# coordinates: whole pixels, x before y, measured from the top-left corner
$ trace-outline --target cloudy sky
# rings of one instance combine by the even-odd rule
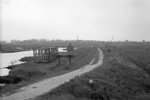
[[[77,36],[79,36],[79,39],[88,40],[111,40],[112,36],[116,40],[141,40],[145,39],[146,40],[150,40],[150,0],[0,0],[1,8],[0,13],[1,13],[0,17],[0,22],[1,26],[0,31],[0,40],[8,40],[17,39],[22,40],[35,38],[33,39],[39,39],[43,38],[48,39],[76,39]]]

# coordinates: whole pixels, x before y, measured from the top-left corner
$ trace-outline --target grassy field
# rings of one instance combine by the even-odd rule
[[[101,47],[103,51],[104,55],[104,61],[103,65],[99,67],[92,71],[85,74],[80,77],[77,77],[69,82],[62,85],[45,94],[34,99],[37,100],[150,100],[150,79],[149,68],[150,70],[149,63],[150,50],[149,46],[145,45],[126,45],[114,44],[110,44]],[[89,83],[89,82],[92,78],[93,82],[93,84]]]
[[[137,65],[138,67],[143,69],[150,74],[150,64],[149,66],[150,62],[150,45],[133,45],[135,46],[129,45],[125,46],[121,45],[122,46],[116,46],[116,48],[120,48],[123,52],[120,53],[120,55],[127,59],[129,61]]]
[[[19,79],[15,81],[21,81],[16,84],[8,84],[1,88],[0,92],[3,93],[9,93],[14,92],[14,90],[26,85],[29,84],[39,81],[43,80],[43,79],[59,75],[63,74],[68,72],[79,68],[83,66],[88,64],[93,58],[95,58],[95,62],[94,62],[95,64],[98,58],[98,51],[96,47],[93,48],[89,47],[84,47],[86,48],[81,48],[76,50],[75,53],[76,56],[72,59],[72,64],[67,65],[67,59],[62,57],[61,62],[59,65],[57,61],[50,63],[38,63],[30,62],[18,65],[10,71],[10,76],[9,74],[8,79],[13,80],[11,79],[19,78]]]

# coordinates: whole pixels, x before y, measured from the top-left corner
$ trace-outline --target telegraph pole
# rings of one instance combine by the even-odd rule
[[[77,38],[77,47],[79,47],[78,39],[78,35]]]

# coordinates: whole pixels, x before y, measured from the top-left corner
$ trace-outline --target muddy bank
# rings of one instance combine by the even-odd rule
[[[11,75],[9,71],[9,75],[4,76],[0,76],[0,84],[16,84],[20,82],[25,79],[26,79],[25,76],[16,75],[14,72],[13,75],[11,71]],[[20,61],[25,62],[29,62],[33,61],[33,57],[24,57],[19,60]],[[7,69],[11,70],[10,71],[14,69],[16,68],[14,67],[17,67],[21,65],[21,64],[17,65],[11,65],[7,67],[2,67]],[[22,74],[25,74],[26,71],[25,70],[20,72],[22,72]],[[15,74],[15,75],[14,76],[14,74]]]
[[[0,84],[16,84],[23,80],[23,78],[22,77],[14,76],[1,76],[0,79]]]
[[[18,61],[27,62],[33,62],[34,61],[34,57],[24,57],[22,58]]]

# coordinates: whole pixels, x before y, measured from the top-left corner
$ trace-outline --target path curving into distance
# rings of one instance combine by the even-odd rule
[[[66,82],[68,82],[72,79],[77,76],[79,76],[85,73],[90,71],[95,68],[101,65],[102,65],[103,61],[103,55],[102,50],[98,48],[99,54],[99,59],[97,63],[96,64],[92,64],[90,63],[94,61],[91,61],[88,65],[81,67],[83,68],[78,69],[74,71],[72,71],[62,75],[49,78],[42,81],[38,82],[25,86],[19,89],[22,90],[18,92],[10,95],[1,97],[0,100],[26,100],[34,98],[37,96],[41,95],[52,90],[53,88],[57,87],[62,84]]]

